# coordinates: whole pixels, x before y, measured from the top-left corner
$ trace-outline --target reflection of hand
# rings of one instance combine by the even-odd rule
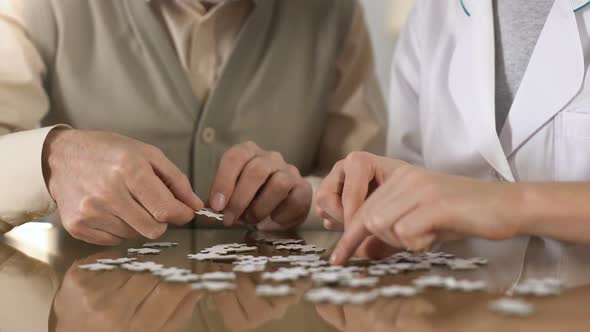
[[[186,176],[156,147],[114,133],[73,130],[54,130],[49,135],[45,143],[43,158],[45,174],[50,192],[57,203],[64,228],[74,237],[91,243],[103,245],[115,245],[126,239],[142,236],[152,239],[158,238],[166,231],[167,223],[182,224],[194,219],[194,211],[203,207],[202,202],[196,197]]]
[[[164,283],[159,279],[149,274],[143,273],[132,273],[121,270],[116,270],[96,273],[79,269],[77,265],[96,261],[97,256],[73,264],[65,275],[62,285],[55,297],[52,311],[53,321],[49,324],[54,327],[54,331],[108,331],[112,332],[123,331],[175,331],[182,327],[189,321],[196,303],[199,299],[200,295],[190,289],[189,285],[175,285]]]
[[[210,204],[213,209],[224,212],[224,223],[229,226],[242,217],[247,223],[258,224],[258,228],[266,230],[285,230],[297,225],[304,221],[311,205],[312,193],[311,185],[302,177],[296,167],[287,163],[283,158],[280,153],[263,150],[254,143],[246,142],[233,147],[224,154],[212,186],[210,196]]]
[[[360,331],[397,331],[430,332],[437,329],[428,323],[428,315],[434,312],[434,307],[430,303],[423,299],[419,298],[404,300],[394,300],[380,299],[372,303],[364,305],[337,305],[323,304],[315,307],[320,317],[340,331],[349,331],[353,332]]]
[[[247,331],[252,330],[271,320],[276,320],[282,318],[286,313],[290,306],[298,302],[304,289],[307,288],[306,283],[297,283],[295,294],[287,297],[267,298],[261,298],[256,295],[256,284],[250,275],[243,274],[239,274],[236,283],[237,289],[233,292],[224,292],[211,295],[213,302],[222,316],[227,327],[231,331]]]

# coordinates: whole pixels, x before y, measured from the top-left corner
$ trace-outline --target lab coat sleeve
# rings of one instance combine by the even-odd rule
[[[419,100],[420,72],[420,58],[419,31],[420,26],[419,17],[419,1],[413,9],[409,16],[405,26],[400,35],[397,44],[392,66],[392,77],[390,94],[389,119],[389,128],[387,144],[387,155],[393,158],[400,159],[419,166],[424,166],[422,147]]]

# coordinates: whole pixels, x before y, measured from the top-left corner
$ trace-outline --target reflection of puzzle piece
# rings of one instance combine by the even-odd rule
[[[532,315],[534,313],[535,309],[533,305],[524,301],[519,300],[510,298],[503,298],[490,303],[489,306],[490,310],[495,311],[499,313],[511,316],[518,316],[523,317]]]
[[[229,290],[234,290],[237,286],[233,283],[221,281],[218,282],[214,281],[208,281],[204,282],[193,283],[190,287],[194,290],[206,290],[212,292],[217,292]]]
[[[192,260],[203,261],[211,260],[212,261],[230,261],[237,260],[239,256],[237,255],[223,255],[215,254],[203,253],[199,253],[197,254],[190,254],[188,255],[188,259]]]
[[[156,262],[139,262],[135,261],[130,263],[121,265],[121,268],[129,271],[136,272],[142,272],[149,271],[153,273],[154,272],[162,269],[163,265],[155,263]]]
[[[204,216],[210,218],[215,219],[219,221],[223,221],[224,217],[223,214],[218,213],[206,208],[203,209],[195,212],[197,214],[195,215]]]
[[[91,264],[79,265],[78,268],[91,271],[102,271],[111,270],[115,269],[115,266],[106,264],[98,263],[95,263]]]
[[[190,273],[188,274],[177,274],[166,276],[164,279],[165,282],[180,283],[185,283],[194,282],[198,280],[199,280],[199,276],[195,274]]]
[[[136,258],[132,258],[124,257],[123,258],[111,259],[99,259],[98,258],[97,263],[103,264],[114,265],[120,265],[132,262],[136,260]]]

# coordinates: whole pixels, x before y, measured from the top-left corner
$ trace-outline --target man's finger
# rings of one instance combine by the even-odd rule
[[[129,194],[128,194],[126,198],[115,207],[115,214],[120,218],[127,223],[143,236],[150,239],[156,239],[163,235],[167,228],[167,224],[158,222],[157,220],[153,218],[151,214],[146,210]]]
[[[108,232],[103,230],[99,230],[92,228],[87,228],[81,232],[77,238],[83,241],[94,244],[98,245],[107,246],[115,246],[120,244],[125,240],[122,238],[114,235]]]
[[[122,220],[116,216],[112,215],[98,218],[89,222],[95,230],[104,231],[122,239],[133,239],[142,236],[130,226]]]
[[[155,173],[176,198],[191,208],[195,211],[201,210],[204,206],[204,205],[200,198],[195,194],[189,181],[186,175],[159,150],[155,150],[155,152],[150,153],[150,157],[149,159]]]
[[[331,256],[330,261],[331,265],[343,265],[353,254],[362,243],[366,237],[370,235],[363,224],[362,220],[357,220],[355,216],[350,224],[337,244],[335,249]]]
[[[295,184],[295,182],[286,171],[280,171],[275,173],[274,173],[266,183],[260,193],[256,196],[248,209],[248,214],[257,222],[261,221],[270,216],[273,211],[279,206],[282,201],[286,199],[293,188]]]
[[[224,225],[229,226],[233,224],[241,216],[251,203],[258,192],[272,175],[278,170],[278,165],[274,164],[267,158],[258,157],[253,159],[245,166],[229,199],[227,206],[223,211],[224,215]]]
[[[232,195],[239,177],[245,167],[251,160],[257,156],[257,149],[255,146],[248,144],[241,144],[231,148],[223,155],[211,188],[209,198],[209,203],[212,208],[217,211],[222,211],[226,208],[229,199]]]
[[[170,190],[155,173],[151,170],[139,170],[136,175],[132,176],[128,181],[128,186],[132,195],[157,221],[181,225],[191,221],[194,217],[194,213],[193,209],[175,197]]]
[[[309,197],[305,187],[298,186],[294,188],[285,200],[272,212],[271,216],[272,220],[281,225],[291,225],[304,220],[309,212],[308,208],[310,203],[305,203],[305,200]]]

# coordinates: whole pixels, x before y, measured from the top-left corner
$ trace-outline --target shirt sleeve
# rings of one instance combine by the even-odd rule
[[[0,233],[3,233],[20,224],[46,215],[55,209],[55,203],[48,192],[44,180],[41,161],[43,145],[46,137],[53,127],[38,128],[42,118],[47,114],[49,107],[49,99],[43,87],[43,80],[46,68],[40,54],[28,37],[25,29],[19,18],[19,0],[0,1],[0,57],[0,117],[0,154],[2,158],[0,169]]]
[[[337,83],[329,102],[327,119],[319,152],[316,174],[307,178],[314,190],[314,197],[311,210],[304,226],[306,228],[321,228],[322,222],[315,213],[315,194],[324,175],[329,172],[335,163],[354,151],[366,151],[377,154],[382,155],[385,149],[386,127],[386,106],[380,87],[375,74],[373,48],[361,5],[358,2],[345,48],[337,63]]]

